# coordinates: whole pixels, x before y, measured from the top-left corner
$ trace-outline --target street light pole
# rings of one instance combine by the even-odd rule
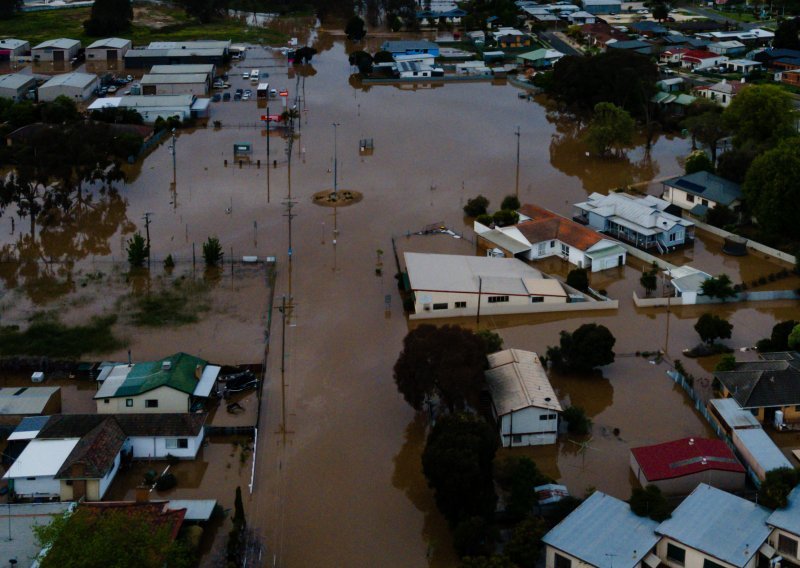
[[[338,165],[337,142],[337,127],[341,124],[337,123],[331,123],[334,128],[334,197],[338,199]]]
[[[177,186],[176,185],[176,130],[174,127],[172,130],[172,144],[170,147],[172,155],[173,161],[173,187]]]
[[[518,125],[516,130],[515,135],[517,139],[516,154],[516,174],[515,191],[515,195],[519,201],[519,179],[520,157],[520,128]]]

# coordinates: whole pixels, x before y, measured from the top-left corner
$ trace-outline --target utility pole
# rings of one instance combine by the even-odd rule
[[[339,123],[331,123],[334,128],[334,197],[338,199],[338,165],[337,142],[337,132]]]
[[[270,162],[270,120],[269,107],[268,104],[266,108],[267,124],[267,129],[266,133],[267,139],[267,203],[271,202],[270,201],[270,169],[272,166]]]
[[[174,188],[176,185],[176,130],[174,127],[172,130],[172,143],[170,149],[172,155],[173,167],[173,179],[172,183]]]
[[[146,243],[148,263],[148,269],[150,266],[150,234],[149,230],[150,220],[150,216],[154,213],[150,212],[145,212],[143,218],[145,222],[146,236]]]
[[[282,338],[281,361],[281,403],[282,411],[281,430],[284,435],[286,434],[286,407],[285,384],[285,352],[286,330],[286,297],[284,293],[282,297],[282,305],[280,310],[282,315]]]
[[[293,262],[292,261],[293,250],[292,247],[292,219],[297,216],[292,213],[292,207],[298,202],[288,197],[283,203],[286,207],[286,213],[282,216],[287,217],[288,221],[288,255],[289,263]]]
[[[516,173],[515,194],[518,201],[519,199],[519,179],[520,157],[520,128],[518,125],[516,130],[515,135],[517,139],[516,152]]]

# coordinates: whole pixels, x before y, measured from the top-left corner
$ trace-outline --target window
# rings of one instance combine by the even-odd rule
[[[126,400],[126,407],[133,407],[133,399],[129,399],[131,398],[127,399]]]
[[[158,400],[156,399],[148,399],[146,400],[145,401],[145,407],[148,408],[156,408],[160,405],[158,405]]]
[[[689,194],[686,195],[686,200],[691,203],[693,203],[695,199],[693,195]]]
[[[703,568],[724,568],[723,566],[713,561],[708,559],[704,559]]]
[[[537,253],[538,256],[542,256],[546,254],[546,244],[547,243],[543,242],[538,244],[538,248]]]
[[[467,306],[467,302],[465,301],[461,301],[459,302],[455,302],[455,308],[466,308]]]
[[[554,241],[550,241],[550,248],[554,248],[555,246],[555,241],[553,240]]]
[[[540,296],[531,296],[531,303],[540,303],[544,302],[544,297]]]
[[[512,435],[512,444],[517,444],[522,443],[522,435]]]
[[[448,303],[434,303],[433,305],[433,309],[436,310],[441,310],[448,309]]]
[[[36,480],[36,477],[27,477],[26,480],[30,480],[32,481]]]
[[[778,551],[782,553],[787,554],[797,559],[798,553],[798,541],[787,536],[783,534],[779,534],[778,541]]]
[[[488,303],[495,303],[508,302],[509,300],[509,296],[489,296],[488,299]]]
[[[709,204],[708,200],[704,199],[702,199],[701,202],[702,205],[707,207]]]
[[[549,414],[543,414],[539,416],[539,420],[543,421],[546,420],[553,420],[557,418],[557,414],[553,413]]]
[[[110,403],[110,399],[106,398],[105,400],[104,398],[104,404],[108,404]]]
[[[669,236],[669,242],[675,242],[676,240],[676,235],[675,233],[671,233]]]
[[[571,568],[571,560],[557,553],[554,553],[554,568]]]
[[[570,250],[569,246],[563,243],[561,245],[561,254],[568,257]]]
[[[667,543],[667,559],[677,564],[683,565],[685,561],[685,549],[681,548],[670,543]]]
[[[165,443],[166,449],[188,449],[188,438],[168,438]]]

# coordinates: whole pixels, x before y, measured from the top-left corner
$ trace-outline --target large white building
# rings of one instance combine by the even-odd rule
[[[204,96],[208,94],[210,86],[209,83],[209,77],[207,73],[200,73],[190,74],[183,73],[179,74],[145,74],[140,81],[142,88],[142,95],[164,95],[191,94],[197,96]]]
[[[72,72],[55,76],[39,87],[38,93],[39,101],[53,101],[59,96],[65,96],[77,101],[85,101],[92,97],[99,84],[98,76],[91,74],[76,72]]]
[[[0,76],[0,97],[6,98],[10,98],[17,102],[26,98],[31,90],[35,90],[36,84],[36,80],[33,75],[17,73],[15,74],[9,74]]]
[[[510,349],[488,355],[489,366],[485,374],[487,383],[492,399],[495,416],[499,423],[502,447],[552,444],[556,442],[558,431],[558,418],[562,408],[546,374],[545,370],[537,354],[533,352],[514,349]]]
[[[129,96],[119,97],[109,97],[97,99],[88,108],[94,110],[105,108],[126,108],[135,110],[140,113],[145,123],[154,123],[159,118],[166,119],[170,117],[176,117],[181,120],[185,120],[195,116],[207,116],[209,98],[198,98],[190,94],[176,95]]]
[[[5,38],[7,39],[0,39],[0,60],[11,60],[20,56],[27,55],[30,50],[30,46],[29,42],[21,39]]]
[[[94,42],[87,47],[85,53],[87,61],[101,61],[114,62],[123,60],[125,54],[132,46],[131,40],[120,38],[106,38]]]
[[[33,60],[44,62],[48,61],[57,62],[68,62],[77,56],[82,43],[78,40],[64,38],[60,38],[43,42],[32,48],[31,52]]]

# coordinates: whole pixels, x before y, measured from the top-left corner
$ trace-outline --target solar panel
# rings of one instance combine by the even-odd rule
[[[703,193],[707,187],[682,179],[675,181],[675,185],[684,189],[686,189],[694,193]]]

